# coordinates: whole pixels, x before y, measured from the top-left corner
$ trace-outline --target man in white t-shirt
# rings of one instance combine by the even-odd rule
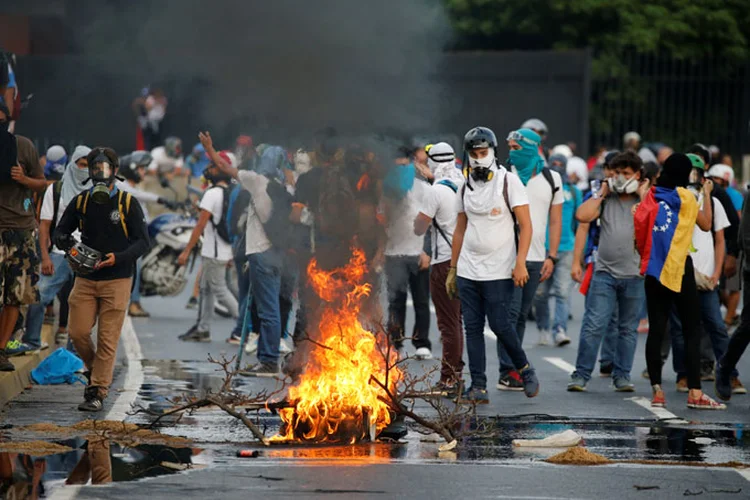
[[[421,236],[430,228],[432,249],[431,253],[430,292],[435,308],[440,336],[443,348],[443,356],[440,380],[435,388],[435,392],[447,396],[457,396],[463,368],[463,338],[461,328],[461,306],[459,300],[449,298],[445,286],[450,269],[453,236],[458,216],[457,207],[459,193],[464,183],[464,179],[455,162],[455,153],[449,144],[443,142],[432,145],[427,153],[427,164],[435,182],[426,189],[420,212],[414,222],[415,234]]]
[[[164,176],[170,178],[174,175],[179,175],[183,174],[184,161],[182,150],[182,141],[176,137],[168,137],[165,141],[164,146],[160,146],[155,148],[151,151],[152,161],[148,168],[148,174],[153,175]],[[190,173],[186,169],[185,173]]]
[[[430,320],[429,299],[430,280],[429,275],[430,258],[424,237],[415,234],[413,228],[414,220],[418,214],[425,191],[429,185],[426,181],[417,176],[414,164],[397,165],[387,174],[385,182],[390,187],[384,190],[382,205],[386,223],[385,228],[387,239],[385,251],[385,269],[388,300],[388,333],[396,348],[401,349],[406,335],[405,330],[407,303],[407,291],[411,292],[415,316],[415,322],[412,336],[412,344],[416,349],[415,356],[419,359],[428,359],[432,357],[429,335]]]
[[[227,228],[222,229],[224,210],[224,197],[229,195],[229,186],[232,178],[223,172],[213,163],[204,171],[204,175],[212,185],[204,194],[200,203],[200,213],[198,222],[192,233],[189,243],[178,259],[179,265],[185,265],[193,249],[198,243],[202,234],[204,239],[201,250],[202,268],[200,285],[199,314],[196,324],[187,332],[179,337],[181,341],[210,342],[210,323],[213,316],[215,301],[219,300],[228,307],[230,314],[235,318],[238,314],[238,304],[236,298],[231,294],[226,281],[226,269],[233,256]],[[231,163],[230,158],[224,153],[219,154],[225,162]]]
[[[486,320],[511,359],[514,367],[521,374],[525,396],[534,398],[539,392],[539,383],[534,369],[528,361],[509,315],[515,285],[521,288],[529,279],[526,260],[532,237],[532,225],[525,188],[517,176],[503,168],[496,160],[497,141],[494,132],[484,127],[476,127],[468,132],[464,138],[465,162],[468,176],[458,198],[458,216],[452,243],[451,266],[445,286],[450,297],[460,296],[472,386],[459,397],[459,402],[486,404],[489,400],[486,389],[486,362],[484,330]]]
[[[539,283],[551,277],[558,259],[558,251],[562,227],[562,208],[564,201],[561,178],[559,174],[546,167],[544,159],[538,153],[541,139],[537,133],[532,130],[523,128],[513,132],[508,136],[509,156],[513,171],[526,187],[533,230],[531,245],[527,258],[527,267],[529,274],[529,280],[524,286],[515,289],[510,314],[510,321],[514,324],[519,340],[523,342],[528,314],[533,304]],[[500,360],[500,379],[497,386],[499,390],[516,391],[524,390],[520,375],[513,369],[513,364],[509,356],[498,346],[498,356]],[[549,252],[545,249],[549,223]]]
[[[696,225],[693,232],[691,256],[696,276],[696,282],[700,303],[702,334],[709,337],[715,359],[720,360],[726,352],[729,342],[729,337],[726,325],[721,314],[718,285],[722,272],[726,251],[724,230],[731,225],[727,214],[720,201],[712,195],[713,221],[711,231],[703,231]],[[674,310],[670,319],[670,336],[673,348],[673,362],[677,377],[677,391],[688,392],[687,375],[684,360],[685,349],[681,323]],[[707,202],[702,193],[702,186],[705,181],[705,163],[699,155],[687,154],[693,164],[689,188],[694,192],[700,193],[699,202],[700,208]],[[731,383],[734,390],[742,387],[736,367],[731,374]]]

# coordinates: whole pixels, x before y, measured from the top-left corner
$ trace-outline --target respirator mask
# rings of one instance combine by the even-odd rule
[[[89,178],[93,184],[93,188],[91,193],[91,197],[94,202],[100,204],[104,204],[108,202],[110,197],[110,185],[114,182],[116,166],[112,164],[108,156],[102,150],[89,165]]]
[[[487,156],[483,157],[485,158],[477,159],[470,157],[468,159],[469,163],[471,172],[470,172],[472,179],[478,182],[486,182],[492,179],[493,173],[490,168],[495,164],[495,153],[493,148],[489,148]]]
[[[622,173],[615,176],[608,178],[607,181],[611,190],[619,194],[632,194],[636,192],[639,184],[638,180],[635,176],[628,179]]]

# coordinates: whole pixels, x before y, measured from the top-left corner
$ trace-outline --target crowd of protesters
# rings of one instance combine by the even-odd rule
[[[200,269],[188,307],[197,309],[196,322],[179,340],[189,342],[211,342],[213,313],[219,306],[238,321],[226,340],[233,345],[246,338],[245,351],[257,357],[240,374],[264,377],[280,376],[285,356],[299,346],[315,325],[316,300],[306,284],[305,271],[312,257],[327,270],[345,265],[354,244],[365,252],[373,291],[361,318],[367,327],[384,325],[395,348],[405,355],[405,342],[410,339],[417,359],[432,359],[430,300],[434,304],[442,349],[441,373],[434,392],[461,402],[488,403],[484,324],[496,335],[499,366],[497,389],[537,396],[541,384],[522,347],[527,320],[536,321],[539,346],[569,346],[570,301],[575,289],[586,296],[575,366],[567,391],[585,391],[599,360],[599,375],[610,377],[614,391],[634,392],[631,374],[639,332],[647,332],[645,376],[652,382],[654,407],[666,405],[660,374],[671,349],[677,390],[688,394],[688,407],[702,409],[726,408],[701,391],[701,382],[716,379],[716,392],[723,401],[745,392],[735,366],[750,338],[750,317],[737,317],[748,231],[743,229],[744,197],[736,188],[732,165],[716,162],[720,152],[697,143],[683,155],[662,144],[642,144],[637,132],[626,133],[621,151],[602,149],[587,161],[575,155],[575,144],[546,145],[547,125],[533,118],[508,133],[503,145],[489,128],[477,127],[466,133],[459,155],[448,142],[414,143],[396,148],[373,138],[345,138],[328,129],[315,136],[312,146],[255,144],[249,135],[238,136],[232,150],[220,150],[206,131],[185,159],[179,138],[162,138],[158,124],[167,106],[162,94],[145,92],[137,104],[140,132],[151,151],[135,151],[120,157],[110,148],[79,145],[69,154],[62,146],[51,146],[41,158],[29,139],[7,132],[12,113],[0,102],[2,168],[0,172],[0,299],[0,370],[13,371],[9,357],[48,348],[41,335],[42,324],[54,322],[53,302],[58,298],[60,306],[56,343],[66,344],[84,360],[88,383],[80,410],[100,411],[111,381],[124,316],[149,317],[140,303],[140,259],[151,246],[147,225],[149,204],[175,205],[141,188],[141,182],[152,174],[167,184],[182,175],[202,190],[193,231],[177,262],[184,267],[200,246]],[[407,306],[414,307],[414,330],[406,332]],[[385,313],[378,299],[382,282],[388,299]],[[91,330],[99,322],[97,348],[92,345]],[[469,383],[464,387],[464,360],[468,361]],[[235,271],[237,286],[231,285],[227,268]],[[85,262],[90,250],[97,258]],[[500,156],[507,145],[507,162]]]

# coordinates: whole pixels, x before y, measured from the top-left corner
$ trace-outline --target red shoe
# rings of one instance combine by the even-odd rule
[[[662,408],[666,407],[665,395],[663,391],[660,387],[656,386],[653,390],[653,397],[651,403],[651,407],[657,407]]]
[[[726,410],[726,405],[718,402],[703,393],[701,397],[697,399],[692,399],[689,395],[687,404],[688,408],[694,409],[707,410]]]

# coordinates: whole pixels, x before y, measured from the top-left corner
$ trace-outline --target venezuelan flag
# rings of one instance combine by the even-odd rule
[[[651,189],[639,206],[634,216],[636,246],[641,258],[641,275],[651,276],[659,280],[664,286],[673,291],[680,292],[686,259],[692,242],[692,237],[698,212],[698,205],[694,195],[684,188],[670,189],[657,186]]]

